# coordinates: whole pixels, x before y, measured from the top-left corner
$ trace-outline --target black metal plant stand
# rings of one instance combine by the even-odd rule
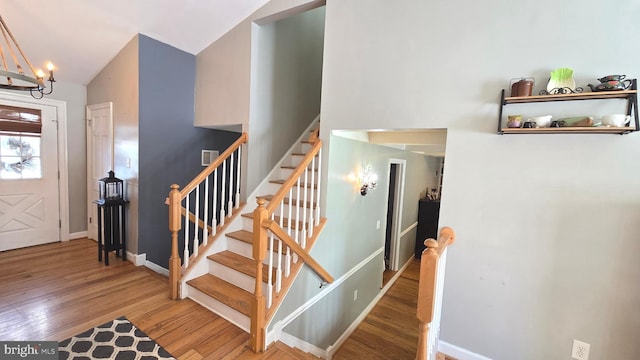
[[[125,208],[128,201],[123,199],[116,199],[114,200],[97,200],[93,202],[97,204],[98,230],[98,261],[102,261],[103,251],[104,255],[105,265],[109,265],[109,252],[115,251],[116,257],[122,257],[123,260],[126,260],[126,223]]]

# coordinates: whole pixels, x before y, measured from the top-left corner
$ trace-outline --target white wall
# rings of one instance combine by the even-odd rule
[[[99,72],[87,86],[87,104],[90,105],[113,101],[114,143],[114,171],[117,177],[125,181],[127,193],[126,197],[130,202],[127,213],[127,249],[133,253],[138,253],[138,198],[139,128],[138,124],[139,108],[138,92],[139,88],[139,51],[138,34]],[[130,159],[130,166],[127,166],[127,159]]]
[[[569,359],[573,337],[591,344],[591,359],[640,359],[640,344],[636,338],[640,330],[640,280],[640,263],[634,259],[640,248],[640,190],[637,179],[640,169],[635,165],[640,154],[639,135],[548,135],[500,136],[495,134],[499,93],[514,77],[533,76],[537,79],[536,92],[545,85],[550,70],[568,65],[576,70],[576,82],[583,86],[606,74],[621,73],[636,77],[640,74],[639,51],[629,40],[640,33],[640,4],[632,0],[605,2],[569,0],[563,1],[514,2],[495,0],[472,2],[457,0],[447,2],[363,0],[327,0],[325,54],[322,102],[322,137],[326,139],[332,128],[448,128],[445,179],[440,224],[454,227],[458,237],[448,256],[441,339],[493,359]],[[583,104],[564,103],[561,112],[583,115]],[[526,111],[547,113],[544,103]],[[607,14],[616,14],[615,21],[603,21]]]
[[[324,24],[324,8],[321,7],[277,21],[254,27],[252,38],[252,70],[251,103],[247,162],[251,165],[247,172],[247,192],[252,192],[264,179],[292,145],[320,112],[320,102]]]
[[[232,29],[226,34],[199,53],[196,58],[196,109],[195,126],[224,128],[229,125],[241,124],[243,131],[246,131],[249,123],[251,48],[252,24],[256,22],[262,24],[274,21],[321,5],[325,1],[311,0],[272,0]]]
[[[87,227],[86,159],[86,131],[85,118],[86,96],[86,86],[61,82],[56,82],[54,92],[46,98],[61,100],[66,102],[67,121],[67,151],[69,202],[68,206],[69,210],[69,230],[71,234],[86,231]]]

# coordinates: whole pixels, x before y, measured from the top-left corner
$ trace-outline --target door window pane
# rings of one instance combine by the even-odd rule
[[[0,133],[0,158],[1,164],[0,179],[37,179],[42,177],[42,173],[40,157],[40,138],[39,134],[18,133]]]

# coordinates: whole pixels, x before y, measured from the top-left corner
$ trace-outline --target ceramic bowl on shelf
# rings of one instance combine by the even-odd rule
[[[541,128],[549,127],[551,122],[552,115],[546,115],[544,116],[538,116],[529,118],[528,121],[533,121],[536,125],[536,127]]]

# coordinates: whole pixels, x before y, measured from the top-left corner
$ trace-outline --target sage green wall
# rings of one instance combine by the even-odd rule
[[[335,342],[338,338],[381,290],[385,234],[384,227],[387,211],[389,158],[406,160],[406,180],[403,201],[403,215],[400,226],[401,231],[410,228],[417,220],[418,201],[425,188],[435,186],[433,174],[437,168],[438,159],[388,147],[332,136],[328,161],[326,214],[328,221],[310,254],[337,280],[370,256],[377,253],[373,258],[333,291],[319,289],[319,278],[305,268],[285,299],[272,324],[276,323],[314,295],[326,291],[326,296],[290,324],[284,331],[324,349]],[[377,188],[364,196],[360,195],[357,175],[362,167],[369,164],[379,177]],[[399,257],[401,266],[414,256],[415,228],[402,237]],[[354,290],[358,290],[358,298],[354,303],[353,296]],[[376,230],[376,223],[380,219],[382,226]]]
[[[247,172],[248,192],[252,192],[267,175],[320,112],[320,103],[324,25],[324,6],[274,22],[254,27],[252,63],[252,84],[250,126],[250,133],[247,152],[250,166]]]
[[[590,359],[640,359],[640,343],[636,340],[640,329],[640,264],[635,257],[640,251],[640,194],[639,179],[640,133],[625,135],[523,135],[501,136],[495,134],[500,90],[514,77],[531,76],[537,78],[534,94],[545,87],[551,69],[567,66],[574,68],[576,83],[583,86],[606,74],[626,74],[632,78],[640,77],[640,51],[631,41],[640,33],[640,3],[634,0],[610,2],[570,0],[562,1],[542,0],[533,2],[494,0],[475,2],[458,0],[448,1],[327,0],[321,134],[325,138],[333,128],[447,128],[447,147],[440,224],[454,227],[458,239],[448,252],[441,327],[441,340],[496,360],[569,359],[573,338],[592,344]],[[597,115],[598,109],[585,108],[587,102],[558,104],[564,113]],[[531,115],[562,114],[543,103],[523,109],[508,109]],[[615,21],[604,21],[608,14],[616,14]],[[624,104],[619,104],[617,112],[625,111]]]

